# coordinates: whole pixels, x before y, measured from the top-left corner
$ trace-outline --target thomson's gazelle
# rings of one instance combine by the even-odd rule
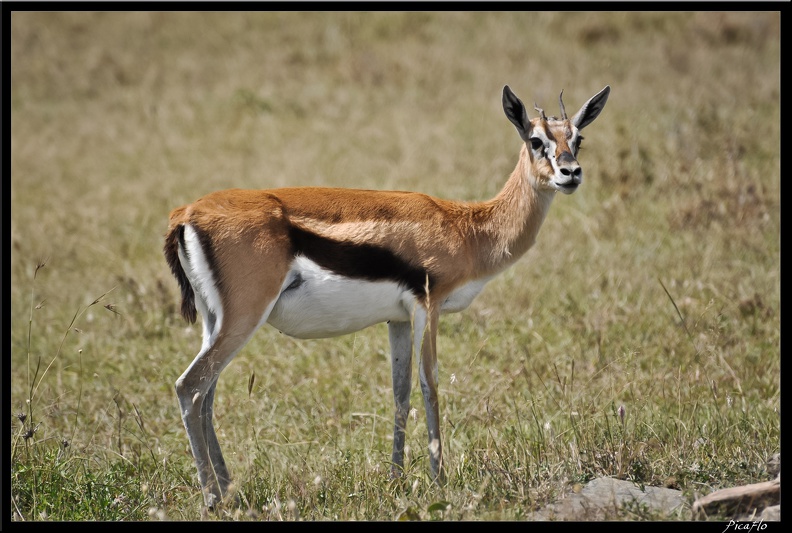
[[[420,354],[419,373],[426,414],[431,470],[438,483],[444,480],[439,411],[436,339],[439,315],[465,310],[491,278],[512,264],[532,246],[556,192],[572,194],[582,182],[582,171],[576,157],[582,138],[579,132],[600,114],[609,96],[609,85],[592,97],[569,119],[560,96],[561,118],[549,117],[537,107],[540,116],[530,120],[523,104],[506,85],[502,97],[503,109],[524,142],[515,169],[498,196],[483,202],[450,201],[412,192],[307,187],[264,190],[229,190],[212,193],[172,211],[163,251],[182,292],[181,314],[192,323],[200,311],[203,323],[203,343],[197,356],[175,383],[178,400],[207,506],[214,507],[227,493],[231,481],[213,425],[213,400],[218,376],[262,324],[268,323],[284,333],[297,338],[324,338],[350,333],[384,321],[388,322],[395,407],[392,473],[398,476],[402,469],[411,384],[413,352]]]

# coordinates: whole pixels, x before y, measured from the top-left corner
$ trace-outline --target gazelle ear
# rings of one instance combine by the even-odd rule
[[[606,104],[610,91],[610,86],[607,86],[587,101],[576,114],[572,117],[571,122],[577,129],[582,129],[593,121],[600,113]]]
[[[515,126],[521,138],[527,142],[530,136],[531,126],[525,107],[521,100],[512,92],[508,85],[505,85],[503,89],[502,103],[504,111],[507,117]]]

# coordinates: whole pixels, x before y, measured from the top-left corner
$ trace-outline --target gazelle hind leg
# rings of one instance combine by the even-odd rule
[[[204,495],[206,507],[213,508],[220,503],[230,480],[214,429],[212,419],[214,392],[217,380],[222,370],[245,344],[250,335],[243,337],[225,335],[221,331],[213,343],[209,345],[198,354],[192,363],[176,382],[176,390],[182,414],[182,418],[190,444]],[[223,487],[218,483],[218,475],[222,479]],[[251,335],[256,327],[250,327]]]
[[[201,418],[203,435],[208,447],[210,460],[222,495],[226,496],[231,480],[213,425],[213,404],[217,382],[217,378],[209,387],[201,407]],[[202,351],[205,351],[215,342],[218,330],[218,318],[215,314],[208,311],[206,303],[199,297],[196,303],[203,319],[203,342]]]
[[[207,351],[202,350],[197,356],[193,363],[180,377],[176,382],[176,391],[180,407],[183,423],[187,434],[195,464],[197,468],[199,481],[204,492],[204,501],[208,507],[213,508],[221,499],[221,492],[210,460],[204,428],[203,413],[203,407],[207,391],[201,385],[199,378],[194,386],[196,372],[194,370]]]
[[[175,384],[184,424],[193,454],[206,505],[213,509],[226,496],[231,480],[214,427],[213,408],[216,386],[219,375],[268,317],[281,291],[289,267],[288,252],[274,253],[264,248],[253,251],[246,247],[214,243],[210,262],[196,230],[187,226],[185,230],[186,253],[179,249],[179,257],[194,290],[195,302],[204,324],[202,349]],[[247,274],[261,269],[266,264],[266,277],[252,285]]]
[[[226,312],[221,320],[215,321],[211,318],[204,321],[204,343],[201,350],[189,367],[176,382],[176,389],[184,424],[191,447],[207,507],[214,508],[226,495],[231,480],[213,424],[213,405],[217,381],[221,372],[244,346],[264,320],[274,304],[277,291],[273,290],[266,308],[244,307],[245,312]],[[267,302],[264,297],[258,301]]]
[[[389,336],[392,366],[392,380],[395,409],[393,447],[391,473],[394,478],[402,475],[404,464],[404,451],[406,427],[410,406],[409,402],[410,398],[412,373],[412,324],[408,322],[389,322]]]
[[[223,497],[227,496],[231,478],[225,462],[213,424],[213,405],[217,380],[210,387],[204,400],[202,408],[203,433],[208,446],[209,455],[221,493]]]

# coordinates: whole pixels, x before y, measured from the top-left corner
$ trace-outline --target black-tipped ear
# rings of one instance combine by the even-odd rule
[[[504,111],[507,117],[515,126],[521,138],[527,142],[530,134],[531,126],[525,107],[522,102],[512,91],[507,84],[503,89],[502,103]]]
[[[576,114],[572,117],[571,122],[577,129],[582,129],[593,121],[599,115],[608,99],[610,91],[610,86],[607,86],[587,101]]]

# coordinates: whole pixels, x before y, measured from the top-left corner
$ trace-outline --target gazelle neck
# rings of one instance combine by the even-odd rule
[[[532,165],[528,149],[524,143],[521,150],[519,160],[514,170],[502,189],[495,198],[482,204],[482,208],[489,213],[484,219],[480,233],[488,243],[479,256],[481,273],[494,274],[510,266],[532,247],[555,195],[555,191],[538,188],[532,172]]]

